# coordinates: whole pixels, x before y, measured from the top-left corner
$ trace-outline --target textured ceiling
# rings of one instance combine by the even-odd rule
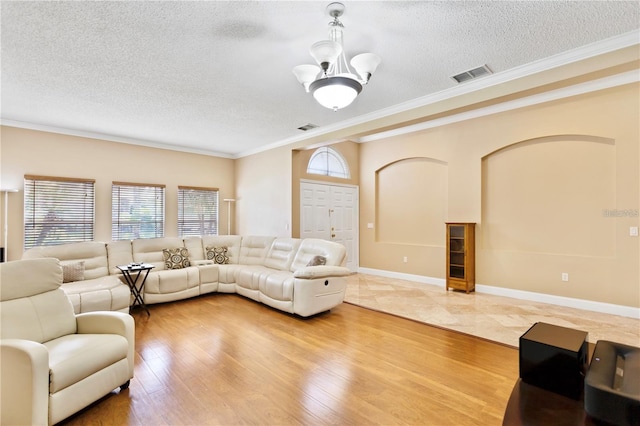
[[[550,1],[443,1],[379,2],[345,1],[345,48],[348,58],[368,50],[382,56],[382,64],[354,104],[337,112],[322,108],[301,87],[290,70],[296,65],[313,62],[307,47],[327,36],[326,2],[305,1],[117,2],[17,2],[1,1],[1,117],[4,123],[21,123],[27,126],[62,129],[148,144],[235,157],[300,136],[299,126],[310,123],[326,127],[456,86],[451,75],[486,64],[496,73],[640,28],[640,2]]]

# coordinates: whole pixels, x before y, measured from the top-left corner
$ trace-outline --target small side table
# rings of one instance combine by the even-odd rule
[[[155,266],[151,264],[141,264],[121,265],[116,267],[122,272],[126,282],[130,289],[132,295],[134,299],[130,307],[130,312],[133,307],[141,305],[146,312],[150,317],[150,313],[144,301],[143,296],[144,286],[149,273]],[[138,283],[139,279],[141,283]]]

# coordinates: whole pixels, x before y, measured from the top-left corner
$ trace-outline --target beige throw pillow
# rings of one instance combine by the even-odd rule
[[[181,269],[190,266],[188,249],[183,247],[171,249],[163,249],[163,258],[165,265],[166,269]]]
[[[85,261],[79,261],[75,262],[70,262],[61,264],[63,272],[63,283],[73,282],[80,281],[84,280],[85,265]]]

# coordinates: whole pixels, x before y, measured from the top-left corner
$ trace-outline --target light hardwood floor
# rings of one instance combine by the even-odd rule
[[[348,304],[342,304],[330,312],[306,319],[285,314],[236,295],[214,294],[182,301],[150,306],[151,316],[136,310],[136,357],[135,376],[128,390],[113,393],[63,423],[69,425],[227,425],[240,424],[265,425],[500,425],[509,396],[518,377],[518,351],[512,347]]]

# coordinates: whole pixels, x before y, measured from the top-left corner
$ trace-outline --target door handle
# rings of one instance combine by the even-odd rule
[[[331,237],[334,238],[335,238],[336,235],[335,234],[331,234]]]

